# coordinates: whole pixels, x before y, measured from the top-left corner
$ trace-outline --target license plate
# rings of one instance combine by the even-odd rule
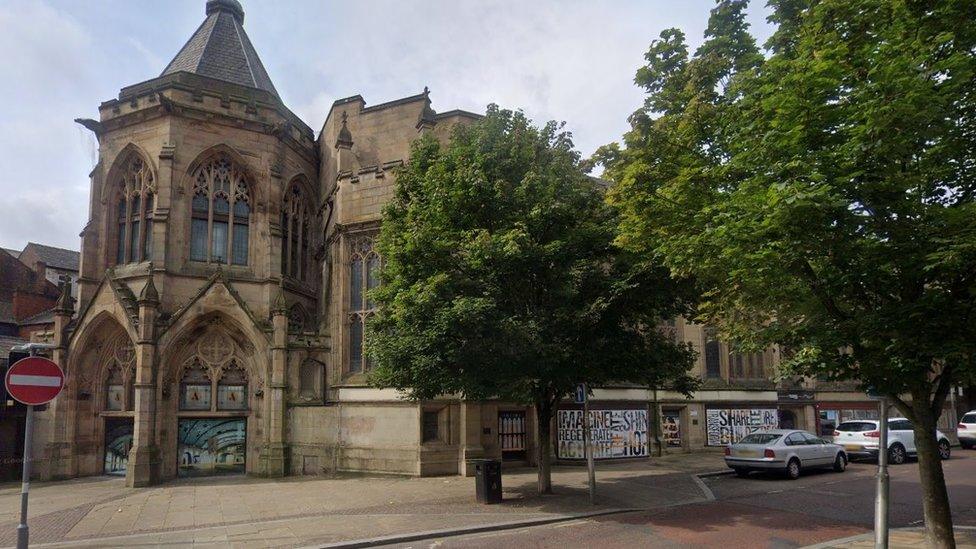
[[[739,450],[734,453],[740,457],[759,457],[759,452],[754,450]]]
[[[845,445],[844,448],[849,451],[857,451],[861,450],[861,446],[857,445]]]

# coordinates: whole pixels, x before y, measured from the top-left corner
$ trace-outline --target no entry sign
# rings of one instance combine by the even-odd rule
[[[6,389],[9,395],[17,401],[27,405],[39,405],[47,403],[56,398],[63,388],[64,382],[64,374],[60,367],[52,361],[42,357],[32,356],[20,360],[8,369],[5,380]]]

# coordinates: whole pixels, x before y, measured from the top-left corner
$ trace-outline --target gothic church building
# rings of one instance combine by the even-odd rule
[[[392,191],[393,169],[405,163],[411,142],[426,131],[444,137],[452,125],[479,118],[465,111],[434,113],[427,92],[370,107],[358,94],[335,102],[318,135],[284,105],[243,27],[245,12],[236,0],[208,0],[205,20],[157,78],[121,89],[119,97],[100,104],[98,120],[77,120],[98,137],[99,162],[91,174],[90,218],[84,229],[77,305],[64,295],[56,310],[57,361],[68,372],[66,392],[39,416],[36,450],[40,477],[59,478],[108,473],[125,474],[129,485],[143,486],[173,477],[238,472],[272,476],[354,470],[421,475],[459,473],[466,457],[483,455],[481,405],[452,402],[411,403],[364,383],[369,363],[363,352],[364,324],[373,306],[364,294],[378,282],[379,256],[372,250],[383,203]]]
[[[470,474],[473,458],[501,458],[511,463],[534,464],[535,417],[532,408],[498,402],[470,402],[448,397],[420,403],[401,399],[395,390],[370,387],[364,378],[371,365],[364,351],[364,324],[374,310],[366,292],[377,284],[381,259],[373,248],[383,206],[392,194],[396,169],[407,161],[411,143],[425,132],[446,140],[453,126],[478,120],[478,115],[458,110],[436,113],[427,92],[372,106],[358,95],[335,101],[317,136],[284,105],[243,27],[246,14],[237,0],[208,0],[203,22],[157,78],[127,87],[99,106],[99,119],[76,120],[97,136],[100,159],[91,174],[90,216],[83,230],[77,301],[66,284],[54,312],[54,359],[67,371],[65,392],[37,416],[33,452],[37,476],[47,479],[106,474],[125,475],[129,486],[146,486],[177,477],[237,473],[276,476],[356,471],[419,475]],[[694,398],[633,386],[597,388],[590,399],[607,438],[599,443],[599,459],[648,458],[655,446],[677,450],[724,445],[749,431],[783,424],[829,435],[838,421],[872,417],[878,407],[853,389],[809,380],[773,380],[777,350],[743,356],[699,326],[677,319],[669,329],[700,352],[694,372],[705,380]],[[565,402],[557,412],[556,459],[581,461],[581,407]]]

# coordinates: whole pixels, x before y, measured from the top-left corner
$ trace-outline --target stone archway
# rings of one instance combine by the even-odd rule
[[[74,475],[124,474],[131,445],[134,415],[135,352],[132,339],[118,319],[108,312],[102,312],[93,318],[73,344],[69,352],[67,393],[73,402],[65,427],[67,440],[74,440]]]
[[[219,313],[211,313],[200,317],[189,323],[162,352],[158,376],[160,451],[162,455],[161,471],[163,478],[217,474],[224,472],[255,472],[265,430],[262,422],[264,403],[265,367],[260,358],[264,353],[235,321]]]

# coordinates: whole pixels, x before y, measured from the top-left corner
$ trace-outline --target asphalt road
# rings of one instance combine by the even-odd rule
[[[798,547],[867,532],[872,529],[876,463],[851,463],[846,473],[810,471],[794,482],[774,475],[754,475],[747,479],[726,476],[706,478],[705,483],[715,496],[715,501],[636,513],[623,514],[522,529],[424,541],[397,546],[403,548],[431,548],[518,547],[566,549],[576,547],[668,547],[775,548]],[[976,451],[955,449],[952,458],[944,464],[956,524],[976,526]],[[890,469],[892,503],[890,517],[892,527],[920,525],[922,521],[921,496],[916,463],[911,462]]]

